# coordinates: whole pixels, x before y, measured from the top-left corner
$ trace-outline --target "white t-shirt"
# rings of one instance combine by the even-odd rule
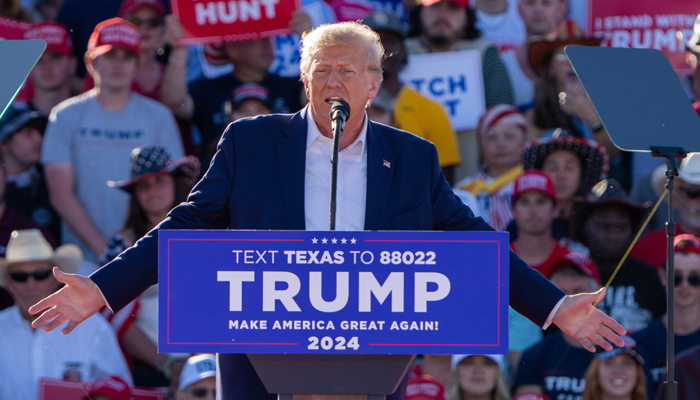
[[[114,331],[101,315],[95,315],[82,323],[67,335],[62,335],[60,327],[50,332],[45,332],[41,329],[34,330],[29,323],[21,315],[19,308],[15,305],[0,312],[0,395],[0,399],[36,399],[40,377],[62,379],[66,373],[78,375],[81,382],[90,382],[106,376],[119,375],[132,385],[131,376],[118,344]]]
[[[44,137],[41,160],[44,165],[52,163],[71,164],[74,174],[75,192],[95,225],[105,238],[109,238],[124,225],[128,209],[129,195],[122,190],[106,186],[108,180],[126,180],[130,178],[131,151],[137,147],[147,145],[158,145],[166,148],[174,160],[182,158],[184,153],[181,137],[172,113],[162,104],[132,92],[130,102],[119,111],[109,112],[98,102],[95,89],[60,103],[52,110]],[[96,262],[97,256],[63,223],[62,242],[75,244],[81,247],[87,261]]]
[[[517,8],[517,0],[508,0],[508,7],[504,12],[497,14],[488,14],[476,9],[477,23],[477,28],[482,32],[482,38],[494,43],[500,53],[520,46],[526,39],[526,27],[519,14]]]
[[[515,50],[509,50],[502,54],[501,53],[501,58],[508,72],[513,90],[515,105],[518,107],[530,106],[534,103],[535,93],[535,84],[524,73],[517,59]]]

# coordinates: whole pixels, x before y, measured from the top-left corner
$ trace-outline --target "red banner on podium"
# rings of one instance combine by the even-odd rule
[[[0,40],[20,40],[24,39],[24,35],[25,31],[29,29],[32,25],[26,22],[10,18],[0,17]]]
[[[91,383],[82,383],[82,385],[76,382],[49,378],[41,378],[39,385],[38,400],[82,400],[86,397],[86,393],[90,391]],[[166,391],[154,389],[131,388],[131,400],[164,400],[166,395]]]
[[[588,7],[588,31],[597,36],[604,36],[602,46],[613,47],[653,49],[662,51],[669,59],[677,73],[687,75],[692,73],[685,61],[685,47],[676,39],[676,31],[682,31],[685,41],[692,35],[692,31],[695,20],[700,10],[697,0],[638,1],[632,2],[625,0],[589,0]]]
[[[229,41],[241,41],[273,36],[290,32],[288,26],[292,13],[300,8],[300,0],[171,0],[172,13],[179,17],[185,32],[182,42],[186,44]]]

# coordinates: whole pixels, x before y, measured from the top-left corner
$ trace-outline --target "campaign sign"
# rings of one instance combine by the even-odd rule
[[[199,43],[241,41],[269,37],[290,32],[288,27],[292,13],[300,8],[300,0],[171,0],[172,13],[180,18],[184,31],[184,36],[181,42],[187,45]]]
[[[20,40],[24,39],[24,34],[32,25],[27,22],[10,18],[0,17],[0,40]]]
[[[159,352],[278,353],[334,354],[458,354],[507,354],[508,290],[508,234],[493,232],[402,232],[278,231],[164,231],[159,232]]]
[[[642,1],[615,0],[589,0],[588,7],[588,31],[594,35],[604,37],[603,46],[612,47],[654,49],[662,51],[669,59],[676,72],[680,74],[690,74],[691,70],[685,61],[685,46],[677,40],[676,31],[682,31],[685,42],[690,38],[697,15],[700,11],[700,7],[697,0]]]
[[[485,110],[485,101],[483,84],[481,55],[478,50],[468,50],[463,51],[410,55],[408,59],[408,63],[400,75],[403,83],[443,105],[454,129],[458,131],[476,128],[479,119]]]

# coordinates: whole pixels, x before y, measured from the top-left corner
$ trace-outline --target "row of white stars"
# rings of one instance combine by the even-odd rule
[[[328,243],[329,239],[325,238],[320,239],[320,240],[322,244],[326,244]],[[329,241],[333,244],[337,244],[339,240],[338,239],[334,238],[333,238]],[[341,238],[340,241],[341,244],[347,244],[348,240],[345,238]],[[313,239],[311,240],[313,244],[317,244],[319,240],[319,239],[315,238],[311,238]],[[351,244],[356,244],[357,240],[354,238],[352,238],[349,240]]]

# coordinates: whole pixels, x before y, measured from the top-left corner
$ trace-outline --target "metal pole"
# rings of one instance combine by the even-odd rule
[[[330,230],[334,232],[336,223],[336,213],[337,181],[337,177],[339,145],[339,139],[344,129],[344,122],[338,121],[333,121],[332,125],[333,141],[333,149],[331,159],[331,187],[330,210]]]
[[[664,383],[665,387],[665,400],[677,400],[677,384],[675,381],[674,358],[675,354],[674,343],[675,336],[674,331],[674,292],[675,288],[674,283],[674,242],[676,231],[676,225],[674,221],[673,197],[674,193],[674,178],[678,173],[677,168],[677,164],[673,155],[667,156],[667,169],[666,173],[667,179],[667,188],[669,192],[668,213],[668,218],[666,230],[667,236],[667,314],[668,319],[667,328],[667,379]]]

